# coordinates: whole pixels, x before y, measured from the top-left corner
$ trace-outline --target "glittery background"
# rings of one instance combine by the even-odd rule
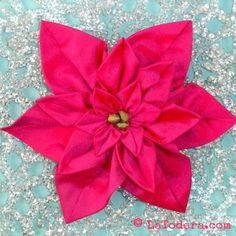
[[[231,111],[236,115],[236,84],[235,80],[236,68],[235,61],[236,3],[232,0],[118,0],[111,1],[91,0],[0,0],[0,127],[10,124],[32,105],[37,98],[50,93],[43,82],[39,60],[38,39],[39,20],[44,19],[70,25],[107,40],[111,47],[121,37],[125,37],[139,30],[152,25],[176,20],[189,19],[194,20],[194,42],[193,59],[187,80],[196,82],[205,88],[211,93]],[[37,235],[94,235],[98,236],[111,235],[236,235],[236,145],[235,138],[236,128],[233,129],[215,142],[200,148],[186,151],[192,160],[193,172],[193,181],[190,199],[186,215],[161,209],[142,203],[121,190],[117,191],[113,196],[109,204],[104,210],[97,214],[69,225],[64,224],[55,190],[53,176],[54,163],[45,159],[20,142],[6,134],[0,133],[0,235],[6,236]],[[159,221],[163,219],[175,222],[181,219],[185,222],[229,222],[233,227],[229,230],[201,230],[197,229],[183,230],[148,230],[145,224],[141,227],[134,227],[132,221],[135,216],[140,216],[143,220],[150,219]]]

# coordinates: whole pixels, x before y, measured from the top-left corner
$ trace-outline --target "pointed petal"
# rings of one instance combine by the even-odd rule
[[[136,156],[139,155],[140,152],[142,147],[143,137],[143,128],[139,127],[130,127],[124,132],[122,132],[122,136],[121,141],[129,150],[132,154]]]
[[[61,158],[59,163],[58,166],[58,172],[62,174],[72,174],[78,172],[84,171],[95,167],[100,166],[105,163],[105,159],[103,155],[99,156],[96,156],[94,150],[93,137],[92,135],[80,130],[76,130],[72,135],[63,154],[63,158]]]
[[[121,136],[121,133],[115,128],[111,125],[106,125],[106,126],[101,128],[95,132],[94,139],[94,146],[96,155],[101,155],[115,145],[119,140]]]
[[[199,122],[199,117],[197,114],[173,104],[166,107],[162,110],[161,111],[160,115],[155,123],[149,124],[146,125],[146,132],[143,134],[155,142],[164,144],[169,143],[190,129],[194,126]]]
[[[45,79],[52,92],[56,94],[65,93],[71,91],[85,90],[89,91],[95,84],[96,72],[101,63],[106,52],[106,43],[103,41],[93,36],[83,32],[64,25],[45,21],[42,21],[40,31],[40,39],[41,61]]]
[[[145,67],[141,67],[138,72],[137,78],[137,82],[138,80],[140,84],[143,92],[144,92],[151,87],[159,82],[161,73],[159,64],[163,65],[160,63],[155,63],[157,64],[152,64],[149,66]]]
[[[14,136],[22,141],[28,145],[36,151],[48,158],[56,162],[60,159],[71,136],[74,131],[73,128],[64,127],[50,116],[46,113],[37,105],[35,105],[24,113],[23,115],[10,126],[0,129]]]
[[[101,89],[97,88],[94,89],[93,99],[94,109],[98,112],[102,113],[103,114],[115,113],[119,111],[121,109],[121,105],[119,100],[113,95]]]
[[[143,142],[142,148],[140,153],[138,156],[134,156],[125,146],[121,145],[117,145],[116,150],[119,162],[123,170],[129,178],[131,182],[133,182],[140,188],[144,190],[149,192],[153,192],[155,188],[155,184],[156,166],[156,153],[154,147],[151,142],[147,141],[149,142]]]
[[[76,125],[77,128],[83,131],[93,135],[99,128],[107,126],[107,116],[100,114],[94,112],[96,111],[92,110],[88,112],[79,120],[79,121]]]
[[[131,46],[135,54],[139,61],[141,68],[158,62],[169,61],[174,61],[175,71],[174,79],[172,87],[175,88],[181,86],[185,80],[191,59],[192,49],[192,21],[182,21],[178,22],[170,23],[156,26],[140,31],[130,36],[127,40]]]
[[[135,183],[127,179],[123,184],[122,187],[142,201],[149,203],[156,206],[180,212],[185,212],[191,188],[191,166],[190,161],[187,157],[182,154],[177,152],[172,147],[157,147],[154,154],[157,160],[154,164],[155,172],[155,191],[152,193],[141,188]],[[149,159],[149,154],[144,157]]]
[[[193,83],[191,83],[181,90],[174,95],[171,101],[182,107],[188,109],[197,114],[201,117],[200,121],[191,129],[175,140],[173,141],[178,147],[180,149],[192,148],[206,144],[214,140],[223,134],[229,129],[236,123],[236,117],[234,116],[211,95],[205,90],[199,86]]]
[[[159,105],[160,105],[168,100],[170,91],[171,90],[172,82],[174,75],[174,67],[172,62],[165,62],[161,63],[157,63],[147,67],[145,67],[141,69],[139,74],[138,79],[141,83],[143,94],[143,101],[154,104]]]
[[[122,90],[117,94],[117,96],[121,103],[124,110],[129,112],[132,113],[136,111],[142,100],[142,95],[140,86],[138,82],[134,82]]]
[[[148,103],[142,102],[142,103],[139,108],[138,108],[136,112],[132,117],[131,123],[138,124],[144,126],[154,122],[157,120],[160,114],[160,109],[157,107],[153,105]]]
[[[130,46],[125,39],[121,39],[113,49],[107,57],[104,62],[101,66],[98,71],[98,80],[102,86],[106,88],[110,92],[113,94],[117,93],[120,90],[128,85],[135,80],[136,72],[137,74],[138,63],[137,59],[132,50]]]
[[[95,213],[103,209],[107,204],[113,192],[121,185],[125,178],[125,176],[117,161],[115,154],[115,152],[111,152],[105,164],[89,169],[85,171],[81,171],[73,174],[62,174],[56,170],[55,175],[56,186],[59,197],[62,210],[66,223],[70,223],[77,220],[87,216]]]
[[[73,126],[90,108],[91,110],[91,98],[90,93],[86,92],[82,92],[78,93],[73,93],[61,95],[57,95],[44,97],[38,100],[37,99],[37,103],[41,109],[64,126]]]

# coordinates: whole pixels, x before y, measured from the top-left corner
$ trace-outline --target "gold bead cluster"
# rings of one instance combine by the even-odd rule
[[[123,111],[119,111],[118,113],[112,114],[109,115],[107,121],[108,119],[108,122],[113,124],[116,125],[117,128],[122,129],[126,129],[128,127],[129,123],[128,124],[129,118],[127,113]]]

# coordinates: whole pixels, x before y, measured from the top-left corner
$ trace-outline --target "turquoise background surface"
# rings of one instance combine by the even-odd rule
[[[36,99],[50,93],[43,82],[39,60],[38,41],[38,35],[39,23],[41,19],[54,21],[75,27],[107,40],[111,47],[121,37],[126,37],[139,30],[160,23],[186,19],[192,19],[194,23],[194,37],[193,60],[188,73],[188,81],[193,81],[204,87],[229,109],[235,114],[236,92],[235,76],[236,72],[235,59],[236,5],[233,0],[165,0],[132,0],[104,1],[55,0],[51,1],[41,0],[0,0],[0,127],[11,123],[33,104]],[[139,201],[122,190],[117,191],[113,196],[107,208],[95,215],[68,225],[64,224],[55,190],[53,179],[53,169],[55,164],[45,159],[17,140],[5,134],[0,133],[0,235],[94,235],[98,236],[109,235],[221,235],[236,236],[236,194],[236,146],[235,129],[230,131],[213,143],[200,148],[187,151],[187,155],[191,157],[193,168],[193,185],[187,214],[180,214],[153,207]],[[133,226],[133,220],[138,215],[145,223],[148,218],[155,221],[167,219],[171,222],[182,220],[186,222],[230,222],[233,228],[222,230],[195,229],[183,230],[148,230],[146,223],[139,227]]]

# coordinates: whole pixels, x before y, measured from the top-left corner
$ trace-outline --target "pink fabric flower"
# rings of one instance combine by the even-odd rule
[[[113,192],[120,186],[141,200],[160,207],[185,213],[191,186],[191,167],[189,158],[178,150],[196,147],[211,142],[222,134],[235,124],[236,118],[228,111],[204,89],[193,83],[184,85],[185,80],[191,58],[192,46],[192,25],[191,21],[178,22],[156,26],[140,31],[126,39],[121,39],[108,55],[105,42],[86,33],[59,24],[43,21],[41,24],[40,41],[42,65],[45,80],[54,95],[44,97],[36,101],[35,105],[10,126],[2,129],[18,138],[46,157],[56,162],[55,175],[55,182],[65,220],[68,223],[92,214],[104,208]]]

